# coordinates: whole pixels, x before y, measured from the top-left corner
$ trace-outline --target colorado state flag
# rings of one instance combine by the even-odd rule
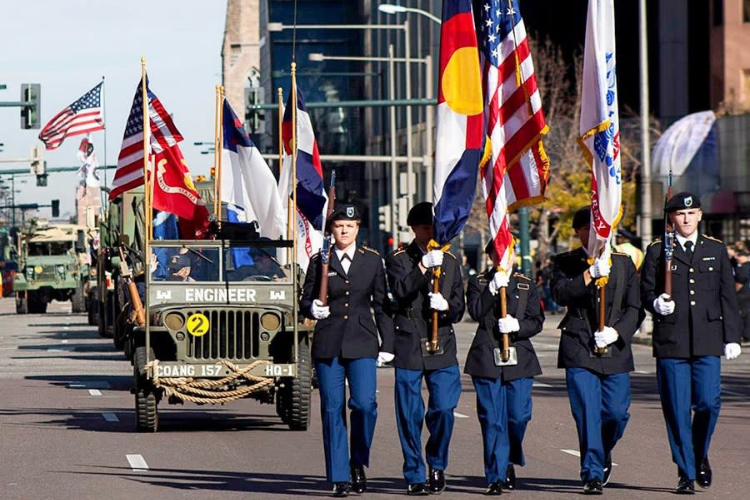
[[[468,219],[475,193],[479,166],[482,155],[485,135],[483,113],[482,77],[471,0],[443,0],[440,52],[440,67],[437,109],[437,135],[435,157],[434,212],[434,237],[438,243],[445,244],[458,235]]]

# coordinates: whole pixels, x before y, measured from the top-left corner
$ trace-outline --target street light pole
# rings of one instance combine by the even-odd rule
[[[646,0],[639,0],[639,28],[640,34],[639,39],[640,59],[640,97],[642,168],[641,181],[641,196],[642,204],[641,209],[640,232],[643,245],[648,245],[652,239],[652,223],[653,211],[651,195],[651,177],[649,123],[648,58],[647,25]]]
[[[396,158],[397,154],[396,141],[396,110],[395,106],[390,106],[390,141],[391,153],[390,176],[391,203],[390,207],[391,217],[391,249],[394,250],[397,248],[398,235],[396,234],[397,222],[396,218],[397,190],[397,167]],[[388,49],[389,53],[389,99],[395,99],[395,72],[394,49],[393,44],[389,44]]]

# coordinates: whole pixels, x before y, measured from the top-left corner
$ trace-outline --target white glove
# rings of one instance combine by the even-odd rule
[[[610,251],[605,251],[601,256],[596,258],[593,263],[590,267],[589,270],[591,277],[595,279],[609,276],[611,268],[610,261]]]
[[[740,344],[736,343],[726,343],[724,350],[726,360],[731,360],[735,359],[739,357],[741,353],[741,348]]]
[[[430,301],[430,308],[439,311],[446,311],[449,309],[449,305],[446,299],[439,293],[429,293]]]
[[[392,353],[386,352],[379,352],[376,363],[378,367],[381,367],[388,363],[390,363],[395,357],[396,356]]]
[[[494,275],[492,279],[489,284],[489,290],[492,295],[496,295],[499,289],[500,288],[505,287],[507,288],[509,284],[509,276],[502,271],[497,271]]]
[[[432,250],[427,253],[422,257],[421,261],[422,265],[426,268],[439,267],[443,264],[444,255],[443,251],[439,250]]]
[[[595,343],[598,348],[605,348],[609,345],[617,341],[619,337],[618,333],[615,329],[611,327],[605,326],[602,331],[597,331],[594,335]]]
[[[329,306],[324,305],[319,299],[314,299],[313,303],[311,308],[313,317],[317,320],[325,319],[330,316],[330,310]]]
[[[509,333],[515,332],[520,330],[520,325],[518,320],[511,315],[507,315],[507,316],[498,320],[498,327],[500,332],[504,334]]]
[[[662,293],[658,298],[654,300],[653,306],[655,311],[660,315],[665,316],[673,313],[675,309],[675,303],[668,294]]]

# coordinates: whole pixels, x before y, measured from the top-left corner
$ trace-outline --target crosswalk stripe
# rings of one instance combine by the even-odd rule
[[[146,471],[149,469],[148,465],[143,457],[139,454],[127,454],[126,457],[133,471]]]

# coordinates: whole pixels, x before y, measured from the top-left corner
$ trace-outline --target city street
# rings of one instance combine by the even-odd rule
[[[274,406],[243,400],[222,406],[160,405],[161,430],[154,435],[134,432],[133,397],[130,393],[132,367],[107,339],[100,338],[83,315],[71,315],[69,303],[52,302],[47,315],[16,315],[12,298],[0,299],[0,442],[2,447],[0,496],[3,500],[128,499],[214,499],[327,497],[330,489],[325,481],[318,392],[313,393],[313,418],[308,432],[290,432],[275,414]],[[581,492],[577,438],[567,399],[562,370],[555,369],[558,337],[555,327],[562,316],[548,316],[545,331],[533,340],[545,370],[534,388],[534,411],[525,442],[527,466],[518,469],[519,489],[511,493],[513,498],[545,499],[578,498]],[[650,346],[635,345],[637,370],[632,379],[633,398],[630,423],[613,456],[616,467],[604,494],[607,499],[671,499],[677,482],[677,468],[672,464],[656,388]],[[708,491],[697,488],[697,499],[745,499],[750,488],[750,347],[744,355],[732,363],[723,361],[723,409],[710,451],[715,483]],[[457,410],[445,498],[475,498],[484,491],[481,438],[470,378],[463,376],[463,393]],[[368,475],[370,488],[363,498],[403,498],[405,493],[393,404],[393,369],[379,369],[379,417]],[[476,324],[467,320],[457,326],[461,363],[470,344]]]

